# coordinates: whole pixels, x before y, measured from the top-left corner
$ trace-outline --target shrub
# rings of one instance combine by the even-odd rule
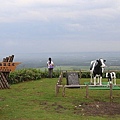
[[[26,81],[32,80],[36,80],[41,79],[41,73],[40,69],[20,69],[22,70],[17,70],[13,72],[10,73],[8,82],[11,84],[13,84]]]
[[[17,70],[13,72],[10,73],[8,80],[9,83],[12,84],[18,83],[26,81],[34,80],[38,80],[42,78],[48,78],[48,70],[46,69],[43,71],[39,70],[41,69],[28,68],[30,69],[25,69]],[[88,71],[84,71],[83,73],[82,71],[81,77],[84,78],[90,78],[90,72]],[[54,70],[53,73],[53,78],[58,78],[61,72],[61,70],[57,69],[58,70]],[[119,78],[120,78],[120,71],[117,71],[116,73],[116,77]],[[105,73],[103,73],[103,78],[105,78]],[[66,77],[66,75],[64,72],[63,77]]]

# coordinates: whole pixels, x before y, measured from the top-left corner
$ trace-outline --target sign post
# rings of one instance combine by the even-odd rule
[[[8,83],[8,79],[9,73],[15,70],[17,66],[18,65],[22,63],[18,62],[13,62],[14,56],[13,54],[12,56],[11,56],[4,58],[3,57],[3,62],[0,62],[0,89],[3,89],[10,88],[9,84]]]

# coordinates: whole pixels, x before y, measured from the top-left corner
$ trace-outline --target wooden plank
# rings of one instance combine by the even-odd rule
[[[10,87],[3,73],[1,72],[0,71],[2,85],[5,87],[3,88],[10,88]]]
[[[8,62],[9,57],[6,57],[5,60],[5,62]]]
[[[10,72],[15,70],[17,66],[18,65],[22,63],[18,62],[0,62],[0,72]]]
[[[7,62],[5,57],[4,59],[3,57],[3,62]]]
[[[86,89],[86,98],[89,98],[88,86],[87,84]]]
[[[3,62],[13,62],[14,56],[13,54],[12,56],[11,56],[4,58],[3,57]]]
[[[1,73],[0,72],[1,81],[1,85],[3,89],[6,88],[3,78]]]
[[[4,89],[4,88],[1,78],[0,81],[0,89]]]
[[[110,101],[111,103],[113,99],[112,92],[112,87],[113,87],[111,83],[110,85]]]
[[[14,56],[14,55],[10,56],[9,57],[8,62],[13,62]]]

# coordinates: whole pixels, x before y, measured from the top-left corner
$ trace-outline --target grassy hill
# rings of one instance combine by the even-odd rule
[[[64,120],[68,119],[71,120],[107,120],[105,119],[111,120],[116,119],[114,120],[119,120],[120,116],[120,108],[115,108],[114,112],[115,111],[119,110],[119,112],[117,113],[109,112],[111,113],[105,114],[108,112],[100,112],[102,114],[97,114],[97,110],[99,112],[100,108],[100,103],[104,103],[109,106],[106,107],[108,108],[103,108],[107,111],[106,109],[111,109],[112,111],[112,106],[113,104],[117,103],[117,106],[120,106],[120,91],[118,90],[113,91],[113,95],[114,97],[112,105],[111,104],[110,102],[109,95],[109,90],[89,90],[89,95],[91,96],[87,99],[85,96],[86,93],[85,88],[75,89],[66,89],[66,96],[62,98],[62,89],[60,89],[60,93],[56,97],[55,94],[55,83],[56,85],[58,79],[56,78],[48,79],[50,78],[44,78],[46,79],[42,79],[34,81],[25,82],[17,84],[11,85],[11,88],[9,89],[0,90],[0,120]],[[80,81],[81,84],[85,84],[83,83],[89,81],[89,79],[82,78]],[[86,112],[86,108],[91,111],[93,110],[94,114],[88,114],[91,112]],[[120,83],[120,80],[117,80],[118,83]],[[106,79],[103,80],[106,81]]]

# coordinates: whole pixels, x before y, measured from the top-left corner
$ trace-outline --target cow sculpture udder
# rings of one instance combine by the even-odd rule
[[[102,85],[102,76],[104,69],[106,65],[105,64],[106,60],[104,60],[101,58],[97,60],[91,61],[90,68],[90,72],[91,80],[90,81],[92,84],[94,79],[94,85],[98,84],[101,85]],[[98,80],[96,83],[96,79],[98,76]]]

